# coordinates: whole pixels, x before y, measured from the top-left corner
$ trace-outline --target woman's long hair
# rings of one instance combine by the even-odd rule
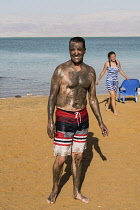
[[[108,54],[109,67],[110,66],[111,68],[111,62],[110,57],[113,53],[116,57],[116,53],[112,51],[111,50]],[[118,65],[118,64],[116,60],[115,60],[117,67]]]

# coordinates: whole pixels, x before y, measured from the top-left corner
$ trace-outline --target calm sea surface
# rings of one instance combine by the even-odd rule
[[[53,72],[58,65],[70,59],[69,54],[68,48],[69,38],[0,38],[0,97],[12,97],[18,95],[24,96],[28,94],[39,95],[49,95],[50,83]],[[95,70],[98,77],[103,68],[104,63],[107,61],[107,55],[109,51],[115,51],[117,55],[117,59],[121,61],[122,68],[123,70],[129,78],[136,78],[140,80],[140,37],[99,37],[97,38],[85,38],[86,42],[86,46],[87,50],[84,58],[84,62],[94,67]],[[97,94],[104,94],[108,92],[105,89],[105,83],[106,73],[97,87]],[[125,79],[120,75],[119,75],[119,85]]]

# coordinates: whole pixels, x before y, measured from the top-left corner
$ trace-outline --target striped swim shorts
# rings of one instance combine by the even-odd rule
[[[89,122],[88,115],[86,108],[77,112],[67,111],[57,108],[56,113],[56,131],[54,139],[54,155],[57,156],[64,156],[71,155],[73,151],[74,152],[83,153],[83,152],[86,147],[86,141],[88,133]]]

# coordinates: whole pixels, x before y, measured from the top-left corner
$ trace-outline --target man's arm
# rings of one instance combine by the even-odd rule
[[[54,112],[57,100],[57,96],[59,91],[61,78],[61,68],[59,67],[57,67],[52,77],[51,83],[50,94],[48,102],[48,121],[47,132],[50,138],[53,138],[55,133],[55,126],[54,122],[53,117]]]
[[[102,132],[103,136],[109,135],[108,134],[108,130],[104,124],[101,116],[99,105],[96,95],[96,90],[95,86],[96,76],[94,69],[92,69],[92,80],[91,85],[89,89],[89,95],[88,93],[89,103],[91,108],[97,120]]]

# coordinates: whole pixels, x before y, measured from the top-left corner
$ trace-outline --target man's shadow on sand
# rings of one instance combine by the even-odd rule
[[[84,149],[82,164],[82,171],[81,175],[80,188],[81,188],[84,181],[87,170],[90,165],[91,162],[93,158],[93,147],[100,156],[103,161],[106,161],[107,159],[103,154],[100,148],[99,143],[99,139],[93,136],[95,135],[91,132],[88,133],[87,141],[87,145],[85,151]],[[69,179],[72,174],[71,171],[71,164],[72,160],[71,156],[68,156],[66,162],[65,161],[66,165],[65,172],[61,178],[60,180],[59,187],[59,194],[61,190],[66,183]]]

